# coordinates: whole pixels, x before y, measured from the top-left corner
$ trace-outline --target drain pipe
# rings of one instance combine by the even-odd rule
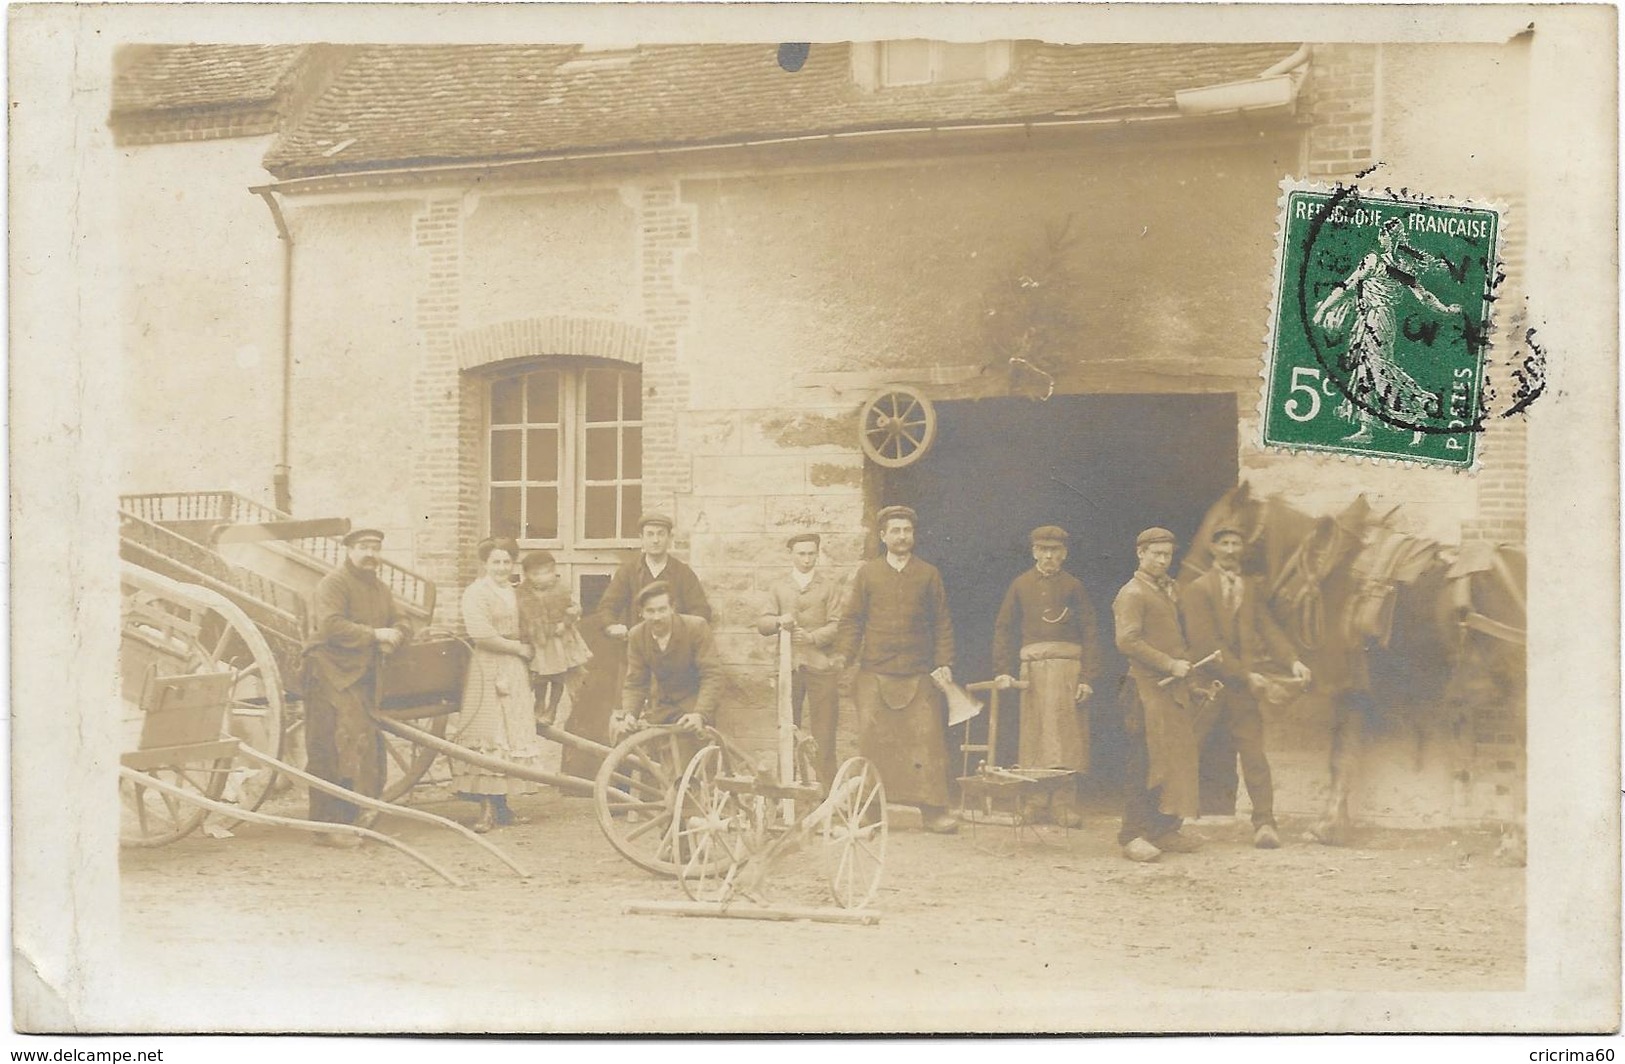
[[[290,438],[292,367],[291,338],[293,299],[293,240],[274,189],[269,186],[250,187],[249,192],[262,198],[270,210],[283,250],[282,305],[281,396],[280,424],[277,457],[273,472],[274,506],[284,513],[292,513],[290,474]]]
[[[1279,62],[1266,69],[1257,76],[1262,79],[1288,73],[1299,69],[1310,60],[1312,53],[1311,44],[1303,43],[1291,54]]]

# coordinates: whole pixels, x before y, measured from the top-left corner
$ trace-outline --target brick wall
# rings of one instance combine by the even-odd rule
[[[1308,175],[1314,177],[1347,177],[1371,165],[1377,118],[1377,76],[1380,50],[1374,45],[1338,44],[1314,46],[1309,79],[1302,93],[1300,111],[1309,121],[1306,149]]]
[[[639,279],[643,296],[644,320],[647,335],[643,367],[643,416],[644,420],[643,495],[645,509],[672,512],[676,497],[690,490],[692,469],[678,436],[679,418],[690,406],[690,378],[683,354],[684,333],[690,323],[695,300],[680,276],[685,256],[696,246],[694,210],[680,199],[679,184],[675,178],[648,182],[638,192]],[[680,548],[684,547],[684,529],[676,529]]]
[[[412,510],[423,522],[413,537],[415,566],[442,588],[455,589],[467,584],[467,557],[473,546],[472,516],[478,513],[479,450],[465,445],[470,435],[477,438],[480,414],[477,397],[461,375],[454,340],[459,324],[462,197],[452,195],[429,198],[412,220],[412,241],[420,256],[414,322],[423,347],[413,380],[412,402],[421,430],[411,461]],[[446,595],[439,610],[440,623],[454,622],[459,612],[456,595]]]

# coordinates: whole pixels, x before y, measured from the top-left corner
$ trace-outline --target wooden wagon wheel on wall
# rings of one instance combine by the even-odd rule
[[[936,413],[930,401],[915,389],[904,386],[893,386],[882,391],[865,402],[860,413],[859,441],[864,454],[875,463],[886,468],[899,468],[911,465],[928,451],[936,436]]]

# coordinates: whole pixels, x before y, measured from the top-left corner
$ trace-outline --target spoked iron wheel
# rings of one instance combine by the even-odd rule
[[[380,796],[383,801],[394,802],[404,796],[423,779],[439,755],[437,751],[380,729],[386,752],[386,778]],[[446,737],[451,714],[439,713],[425,717],[403,717],[398,713],[392,713],[406,723],[426,731],[441,739]]]
[[[884,866],[888,827],[884,789],[877,769],[869,760],[855,756],[842,765],[830,790],[831,797],[828,815],[823,824],[821,835],[831,891],[837,903],[844,908],[863,908],[871,902],[878,891]]]
[[[674,827],[674,854],[682,862],[677,875],[683,891],[694,901],[726,903],[739,887],[737,876],[761,838],[763,802],[754,795],[742,794],[718,785],[718,779],[727,772],[727,757],[721,747],[711,744],[697,753],[687,766],[678,789],[677,815]]]
[[[638,866],[664,876],[676,876],[682,867],[673,850],[672,816],[682,775],[698,744],[693,736],[669,727],[647,729],[627,737],[606,755],[594,781],[594,805],[599,825],[614,849]]]
[[[262,633],[235,604],[218,593],[127,565],[124,569],[120,661],[124,707],[125,750],[136,749],[143,723],[138,700],[148,677],[229,673],[233,676],[223,731],[248,746],[274,757],[281,753],[285,710],[283,686],[277,664]],[[256,810],[266,797],[277,774],[231,757],[180,754],[172,764],[143,770],[166,783],[201,796]],[[187,835],[205,819],[204,811],[135,781],[120,778],[121,844],[136,847],[161,845]]]
[[[195,796],[220,801],[232,768],[233,758],[226,758],[183,760],[171,765],[143,770],[138,777],[120,777],[120,845],[127,847],[154,847],[178,840],[194,831],[208,815],[206,810],[142,783],[148,777]]]
[[[878,465],[889,468],[900,468],[911,464],[923,456],[933,443],[936,430],[936,413],[930,401],[912,388],[898,386],[883,391],[865,403],[861,413],[860,444],[865,454]]]

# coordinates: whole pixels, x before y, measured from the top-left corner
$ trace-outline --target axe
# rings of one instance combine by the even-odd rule
[[[969,720],[983,712],[983,704],[962,687],[953,683],[943,684],[932,677],[932,681],[943,691],[947,701],[949,727]]]

